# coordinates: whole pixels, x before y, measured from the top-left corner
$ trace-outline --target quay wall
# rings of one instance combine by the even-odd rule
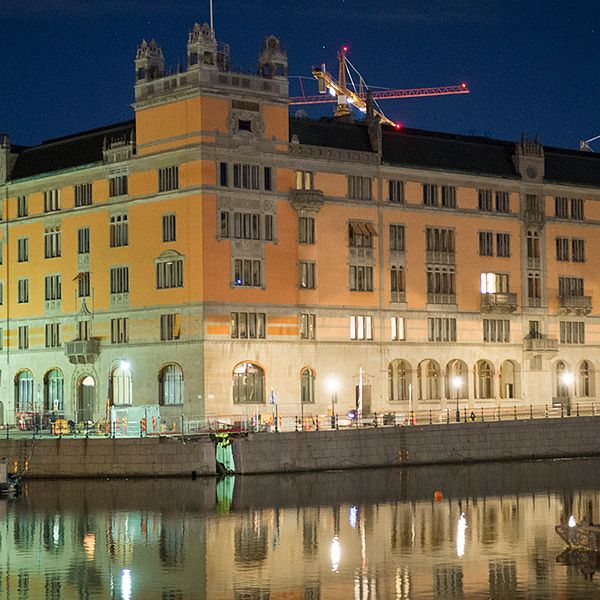
[[[572,417],[561,419],[542,419],[440,424],[419,426],[389,427],[302,432],[254,433],[234,438],[232,444],[237,474],[289,473],[293,472],[422,465],[600,456],[600,417]],[[214,475],[216,471],[214,445],[207,437],[187,439],[159,437],[138,439],[23,439],[0,440],[0,456],[7,459],[10,470],[17,470],[27,478],[60,477],[165,477]]]

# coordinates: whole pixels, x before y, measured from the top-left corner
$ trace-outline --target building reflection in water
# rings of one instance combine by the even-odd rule
[[[105,482],[65,482],[57,494],[53,482],[29,482],[27,496],[4,504],[0,519],[0,599],[64,600],[69,598],[152,599],[268,600],[281,597],[315,600],[331,598],[408,600],[430,598],[445,600],[479,597],[495,600],[526,597],[553,598],[568,593],[573,597],[600,596],[600,587],[593,576],[600,560],[564,552],[564,546],[553,527],[573,513],[576,517],[600,515],[600,480],[586,487],[575,478],[560,489],[544,489],[550,468],[557,482],[569,477],[563,469],[577,470],[582,465],[574,461],[565,466],[530,466],[544,471],[539,478],[517,484],[520,475],[503,466],[488,478],[489,484],[473,484],[484,479],[490,466],[468,467],[468,485],[460,486],[456,473],[445,475],[448,489],[442,501],[434,501],[433,491],[439,488],[443,470],[386,471],[369,473],[315,474],[237,478],[226,507],[214,480],[175,482]]]

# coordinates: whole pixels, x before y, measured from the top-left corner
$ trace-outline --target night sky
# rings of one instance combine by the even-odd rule
[[[579,141],[600,134],[598,36],[600,29],[600,6],[594,0],[521,0],[406,0],[398,1],[334,0],[324,1],[214,0],[216,38],[231,45],[232,69],[255,72],[259,47],[269,33],[279,36],[288,50],[290,75],[310,76],[311,67],[324,62],[336,73],[336,48],[348,43],[350,59],[370,85],[393,88],[433,86],[467,82],[473,92],[466,96],[385,101],[381,106],[389,117],[410,127],[515,140],[523,133],[538,136],[543,144],[578,149]],[[194,22],[209,21],[209,0],[160,0],[0,0],[0,131],[8,132],[12,143],[24,145],[133,118],[133,59],[140,40],[155,38],[164,51],[167,66],[185,63],[187,35]],[[310,115],[330,114],[333,104],[319,109],[308,109]],[[600,152],[600,139],[591,147]],[[292,94],[300,92],[292,83]]]

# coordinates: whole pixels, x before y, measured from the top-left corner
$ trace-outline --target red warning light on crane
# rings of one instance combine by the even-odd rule
[[[395,129],[397,130],[401,130],[403,128],[403,124],[400,122],[396,122],[394,126]]]
[[[347,53],[349,49],[347,45],[343,45],[341,49],[343,53]]]

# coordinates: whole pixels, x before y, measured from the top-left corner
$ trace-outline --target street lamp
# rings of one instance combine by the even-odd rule
[[[337,393],[339,389],[339,382],[336,377],[330,376],[327,380],[326,384],[327,388],[331,395],[331,426],[333,430],[335,427],[335,405],[337,402]]]
[[[570,390],[572,385],[574,381],[574,376],[571,372],[565,371],[567,372],[562,373],[561,378],[563,385],[565,389],[566,393],[567,416],[570,416],[571,411],[570,410]]]
[[[456,374],[452,379],[452,383],[454,390],[456,402],[456,422],[460,422],[459,395],[459,391],[462,386],[462,378]]]

